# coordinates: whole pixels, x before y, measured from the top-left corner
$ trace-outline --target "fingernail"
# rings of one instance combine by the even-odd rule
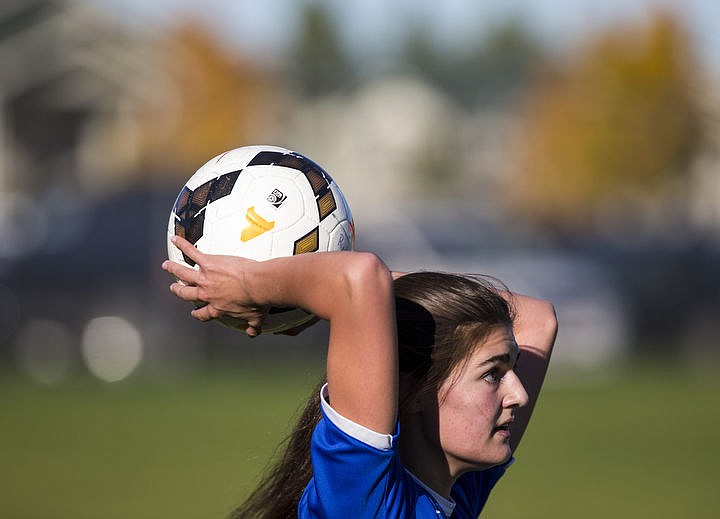
[[[168,261],[167,260],[162,263],[161,267],[163,270],[167,270]]]
[[[174,244],[176,243],[177,239],[176,235],[172,235],[174,236],[171,236],[170,241]]]

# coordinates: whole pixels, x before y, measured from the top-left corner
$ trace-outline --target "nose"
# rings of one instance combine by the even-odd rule
[[[506,389],[507,387],[506,393],[503,397],[503,407],[507,408],[518,407],[523,407],[527,405],[529,401],[529,397],[521,380],[514,371],[511,371],[506,374],[507,379]]]

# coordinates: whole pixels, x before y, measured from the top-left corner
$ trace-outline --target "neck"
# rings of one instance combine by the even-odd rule
[[[407,420],[402,420],[399,447],[400,456],[404,467],[429,487],[442,496],[449,499],[452,487],[459,474],[453,474],[450,464],[438,442],[426,437],[423,433],[423,428],[414,422],[420,419],[418,415],[414,414]]]

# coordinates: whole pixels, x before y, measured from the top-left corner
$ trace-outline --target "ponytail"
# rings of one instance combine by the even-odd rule
[[[258,485],[243,504],[230,514],[229,519],[285,519],[296,518],[298,505],[303,492],[312,477],[312,468],[310,454],[311,437],[315,428],[321,417],[319,393],[325,382],[324,378],[312,392],[293,430],[278,448],[283,452],[266,471]]]

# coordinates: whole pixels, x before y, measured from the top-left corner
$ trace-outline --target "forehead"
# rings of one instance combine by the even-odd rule
[[[477,344],[470,354],[468,359],[469,363],[475,365],[490,362],[506,362],[513,365],[520,351],[511,328],[503,326],[499,326],[492,329],[484,339]]]

